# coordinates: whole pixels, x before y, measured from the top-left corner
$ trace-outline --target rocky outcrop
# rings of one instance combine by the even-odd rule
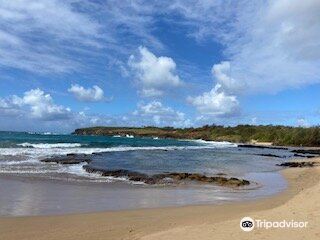
[[[56,156],[40,160],[42,162],[49,163],[66,164],[77,164],[85,162],[87,163],[91,162],[89,155],[83,154],[68,154],[65,156]]]
[[[241,148],[252,148],[267,149],[275,149],[288,150],[288,148],[286,147],[269,146],[260,145],[250,144],[239,144],[238,147]]]
[[[314,158],[318,156],[312,155],[304,155],[296,153],[295,152],[294,157],[310,158]]]
[[[294,149],[296,150],[292,150],[291,152],[301,154],[307,154],[320,155],[320,149]]]
[[[261,156],[269,157],[280,158],[286,158],[286,156],[281,156],[273,154],[256,154],[254,155]]]
[[[277,164],[277,166],[281,166],[286,167],[295,168],[300,167],[298,168],[307,167],[313,167],[317,165],[319,165],[319,163],[317,162],[283,162],[285,163]]]
[[[129,171],[124,169],[112,170],[107,170],[93,167],[89,165],[82,166],[87,172],[92,173],[99,173],[103,176],[120,177],[125,177],[129,179],[127,180],[133,181],[137,181],[142,182],[148,184],[164,184],[171,183],[176,184],[187,181],[193,181],[199,183],[207,183],[214,184],[222,186],[236,187],[249,185],[251,183],[246,180],[235,178],[230,178],[219,176],[208,176],[196,173],[165,173],[152,175],[148,175],[143,173],[133,171]]]

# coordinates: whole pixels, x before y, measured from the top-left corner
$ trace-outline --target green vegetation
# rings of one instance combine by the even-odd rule
[[[75,130],[74,134],[81,135],[119,135],[123,136],[128,135],[151,137],[171,138],[190,139],[200,139],[218,141],[226,141],[242,143],[247,143],[252,141],[263,142],[271,142],[275,145],[308,146],[320,146],[320,127],[314,127],[307,128],[299,127],[277,126],[268,125],[266,126],[240,125],[233,127],[228,127],[212,125],[208,125],[198,128],[181,128],[163,127],[165,128],[149,127],[136,128],[126,127],[96,127],[77,129]]]

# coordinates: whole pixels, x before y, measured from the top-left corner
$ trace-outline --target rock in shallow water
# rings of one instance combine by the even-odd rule
[[[282,158],[286,158],[286,156],[282,156],[273,154],[256,154],[254,155],[267,157]]]
[[[294,168],[294,167],[298,167],[302,168],[303,167],[315,167],[313,166],[320,164],[316,162],[283,162],[285,163],[277,164],[277,166],[289,167]]]
[[[44,159],[40,160],[41,162],[50,163],[67,164],[77,164],[85,162],[87,163],[91,162],[89,155],[83,154],[68,154],[65,156],[57,156]]]
[[[108,170],[96,168],[88,165],[82,166],[87,172],[92,173],[99,173],[103,176],[120,177],[125,177],[129,179],[127,180],[142,182],[148,184],[160,184],[173,183],[177,183],[185,181],[194,181],[200,183],[207,183],[214,184],[222,186],[234,187],[245,186],[250,184],[250,182],[246,180],[235,178],[230,178],[219,176],[215,176],[211,177],[204,175],[196,173],[165,173],[152,175],[148,175],[143,173],[121,169],[115,170]]]

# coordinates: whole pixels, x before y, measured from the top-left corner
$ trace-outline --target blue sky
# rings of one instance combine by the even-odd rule
[[[12,130],[69,132],[78,127],[102,125],[115,126],[143,126],[147,125],[185,127],[212,124],[234,125],[239,124],[278,124],[298,126],[319,125],[320,107],[318,98],[320,87],[320,2],[316,0],[239,1],[189,0],[139,1],[27,0],[0,0],[0,130]]]

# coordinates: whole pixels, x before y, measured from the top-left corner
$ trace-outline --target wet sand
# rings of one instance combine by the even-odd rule
[[[281,193],[265,199],[236,203],[231,203],[220,205],[210,205],[162,208],[104,212],[85,214],[75,214],[55,216],[11,217],[1,217],[0,222],[0,239],[4,240],[41,239],[142,239],[240,239],[320,239],[320,226],[318,225],[320,217],[320,170],[318,166],[313,168],[301,168],[287,169],[282,172],[289,184],[288,189]],[[245,216],[249,216],[258,219],[266,219],[270,221],[285,220],[308,221],[308,227],[304,229],[255,229],[251,232],[243,232],[239,226],[239,220]]]
[[[195,205],[222,204],[233,201],[244,201],[250,199],[256,199],[282,192],[286,187],[286,180],[277,172],[270,172],[266,173],[251,173],[245,177],[259,182],[258,187],[254,184],[240,188],[234,188],[222,187],[214,185],[191,184],[172,186],[153,186],[137,184],[132,184],[124,182],[95,182],[67,180],[62,180],[30,177],[8,176],[0,176],[0,192],[5,194],[0,194],[0,216],[20,216],[69,214],[121,210],[148,208],[179,207],[177,206]]]

